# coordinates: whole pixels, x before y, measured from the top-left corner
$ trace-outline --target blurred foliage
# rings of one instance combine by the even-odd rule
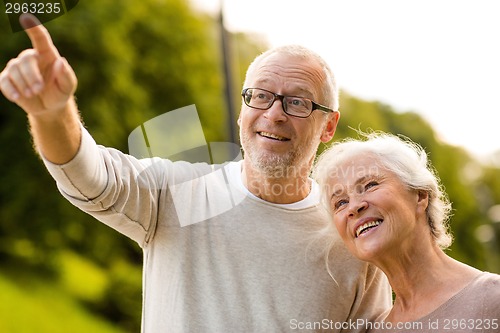
[[[127,137],[132,130],[144,122],[168,111],[193,104],[197,107],[207,142],[227,141],[229,134],[224,99],[220,31],[217,19],[205,13],[194,11],[185,0],[141,1],[124,0],[119,2],[89,0],[80,2],[70,13],[45,24],[62,56],[66,57],[76,72],[79,82],[76,96],[85,124],[98,142],[128,152]],[[54,183],[33,151],[24,113],[2,96],[0,100],[0,141],[3,147],[0,157],[1,178],[0,197],[0,259],[5,267],[22,267],[35,275],[57,281],[63,291],[83,304],[94,313],[104,317],[131,332],[139,331],[141,312],[141,279],[142,253],[136,244],[76,209],[59,196]],[[31,47],[29,40],[24,32],[12,34],[6,16],[0,18],[0,63],[2,67],[22,50]],[[230,35],[233,55],[239,61],[231,63],[235,74],[243,72],[253,58],[265,48],[264,44],[243,34]],[[237,77],[232,79],[237,102],[241,78]],[[9,320],[0,315],[0,321]],[[74,253],[81,254],[86,260]]]
[[[127,152],[127,138],[129,133],[142,123],[165,112],[195,103],[199,113],[207,141],[227,141],[229,128],[224,99],[220,33],[216,18],[194,11],[185,0],[109,1],[85,0],[70,12],[46,25],[62,55],[66,57],[77,73],[79,85],[76,95],[85,124],[98,142]],[[139,332],[141,309],[141,275],[142,253],[136,244],[83,213],[61,198],[54,183],[35,154],[26,127],[26,116],[17,107],[0,96],[1,185],[0,190],[0,284],[1,304],[14,304],[14,309],[33,309],[25,316],[33,318],[38,332],[56,332],[49,328],[51,320],[59,326],[69,322],[90,332],[115,332],[110,329],[83,325],[77,317],[83,311],[105,318],[124,331]],[[500,203],[500,171],[498,166],[480,164],[462,149],[442,142],[428,123],[414,112],[396,112],[389,106],[377,102],[360,100],[344,92],[341,96],[341,120],[335,139],[357,135],[353,129],[386,131],[407,136],[425,147],[441,177],[455,209],[452,226],[456,240],[449,255],[481,269],[500,273],[500,224],[492,221],[491,207]],[[231,57],[233,101],[235,110],[239,110],[241,102],[239,94],[248,63],[267,46],[261,37],[242,34],[231,34],[229,53]],[[23,32],[12,34],[5,17],[0,17],[0,66],[30,46],[29,40]],[[0,332],[14,332],[6,322],[20,323],[20,312],[13,316],[12,312],[0,311]],[[44,306],[56,309],[63,307],[74,310],[78,315],[57,315],[53,318],[42,310]],[[25,284],[35,283],[37,287],[25,294],[20,289]],[[23,331],[36,331],[27,326]]]

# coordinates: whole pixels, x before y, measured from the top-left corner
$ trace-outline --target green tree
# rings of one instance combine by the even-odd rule
[[[116,2],[88,0],[80,2],[72,11],[46,25],[62,55],[73,65],[79,79],[77,99],[85,124],[99,143],[127,152],[127,137],[132,130],[144,122],[168,111],[192,104],[197,106],[207,141],[228,141],[228,131],[224,97],[219,25],[214,18],[192,10],[185,0],[171,0],[134,2],[127,0]],[[58,194],[54,183],[35,154],[26,127],[26,115],[14,105],[0,96],[0,140],[2,147],[0,158],[1,181],[0,192],[0,258],[3,270],[24,264],[38,268],[37,273],[48,272],[55,281],[65,280],[60,276],[66,252],[75,252],[90,260],[97,266],[95,276],[104,275],[100,293],[93,297],[74,294],[90,308],[129,331],[138,331],[140,319],[140,270],[142,255],[137,245],[69,204]],[[499,252],[500,241],[483,244],[474,236],[479,226],[492,224],[487,215],[489,207],[500,203],[500,169],[481,165],[460,148],[443,143],[429,124],[414,112],[396,112],[389,106],[376,101],[364,101],[343,92],[341,96],[341,120],[334,140],[358,135],[353,129],[386,131],[406,136],[419,143],[426,149],[446,188],[455,210],[451,226],[456,239],[449,254],[476,267],[500,273],[499,261],[489,260],[490,251]],[[241,99],[239,95],[246,68],[252,59],[265,48],[266,44],[259,36],[232,34],[230,40],[230,48],[235,110],[239,110]],[[6,19],[0,18],[0,62],[2,66],[24,49],[30,47],[29,40],[23,32],[12,34]],[[478,170],[477,177],[466,176],[471,166]],[[72,270],[86,266],[72,258]],[[500,231],[497,227],[495,240],[500,240]]]
[[[76,96],[85,124],[98,142],[128,152],[127,137],[132,130],[144,122],[168,111],[192,104],[196,104],[207,141],[227,141],[227,123],[222,84],[222,64],[219,27],[215,19],[206,14],[193,11],[184,0],[103,2],[95,0],[81,1],[70,13],[45,24],[60,52],[74,68],[79,80]],[[59,252],[70,249],[92,260],[108,273],[108,282],[101,299],[83,300],[97,311],[132,331],[138,331],[141,301],[140,292],[141,284],[134,278],[142,263],[142,254],[136,244],[73,207],[58,194],[54,183],[33,151],[26,125],[26,114],[2,96],[0,100],[0,141],[3,147],[0,162],[2,185],[0,189],[0,258],[16,267],[22,263],[40,268],[56,276],[60,270]],[[7,21],[0,21],[0,64],[4,65],[22,50],[31,46],[24,32],[12,34]],[[260,51],[253,40],[242,35],[232,37],[239,51],[235,55],[245,62]],[[124,258],[130,266],[117,266]],[[234,67],[247,66],[234,61]]]

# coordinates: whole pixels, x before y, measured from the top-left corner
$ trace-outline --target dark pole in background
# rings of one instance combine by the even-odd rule
[[[228,114],[229,141],[233,143],[238,143],[236,133],[237,133],[236,128],[234,104],[233,84],[231,66],[231,55],[229,42],[230,40],[230,36],[224,25],[223,6],[223,0],[221,0],[220,4],[219,23],[221,39],[222,57],[223,62],[224,78],[224,86],[226,103],[226,107]]]

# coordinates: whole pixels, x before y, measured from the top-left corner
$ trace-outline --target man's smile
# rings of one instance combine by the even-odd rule
[[[262,131],[256,133],[261,136],[266,138],[275,140],[280,141],[290,141],[290,139],[279,135],[268,132]]]

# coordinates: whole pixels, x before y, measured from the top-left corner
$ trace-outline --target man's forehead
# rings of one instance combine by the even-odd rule
[[[277,93],[291,93],[303,96],[304,95],[311,94],[311,90],[314,89],[314,84],[297,80],[280,80],[281,78],[277,76],[273,76],[265,75],[267,76],[257,77],[251,81],[253,83],[253,87],[262,88],[269,88],[278,84],[283,87],[283,91],[274,91]]]

